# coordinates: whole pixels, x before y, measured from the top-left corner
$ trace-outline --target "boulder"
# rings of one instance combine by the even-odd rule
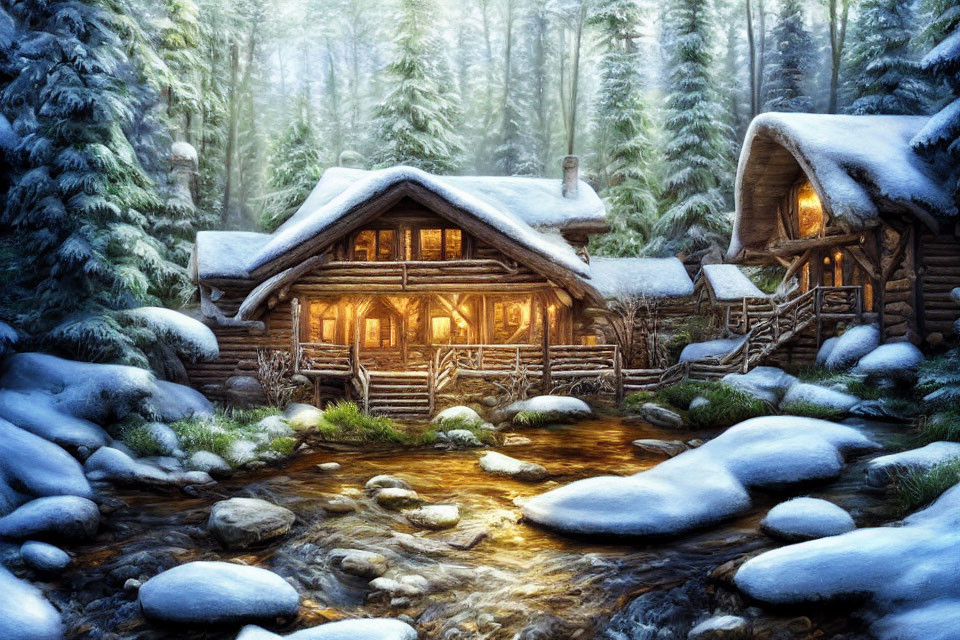
[[[825,409],[841,412],[848,412],[860,402],[859,398],[850,394],[813,384],[799,382],[790,387],[780,404],[781,409],[787,408],[793,403],[809,403]]]
[[[386,557],[381,554],[362,550],[348,549],[333,549],[328,554],[328,558],[333,566],[348,574],[367,579],[373,579],[382,576],[389,569],[389,563]]]
[[[644,439],[633,440],[633,446],[638,450],[663,456],[669,457],[673,457],[689,449],[688,445],[682,441],[674,440]]]
[[[538,464],[519,460],[493,451],[488,451],[478,461],[481,468],[488,473],[501,476],[505,476],[528,481],[541,481],[546,478],[547,472],[545,468]]]
[[[483,444],[472,431],[464,429],[454,429],[449,431],[437,433],[437,439],[439,443],[446,444],[456,448],[471,448],[482,447]]]
[[[641,406],[640,412],[643,418],[653,425],[658,427],[676,429],[683,427],[683,420],[681,416],[675,412],[654,403],[646,403]]]
[[[231,376],[224,382],[225,396],[229,404],[242,407],[250,407],[261,406],[267,404],[267,399],[261,384],[256,377],[250,376]]]
[[[687,635],[687,640],[745,640],[750,637],[750,625],[749,621],[739,616],[729,615],[715,615],[692,628]]]
[[[837,338],[823,364],[828,369],[836,371],[846,370],[852,367],[863,357],[878,347],[880,343],[880,333],[877,325],[862,325],[852,327]]]
[[[328,462],[326,463],[322,463],[315,465],[317,470],[322,473],[335,473],[341,469],[341,465],[336,462]]]
[[[366,482],[365,487],[367,491],[372,492],[386,488],[411,489],[412,487],[405,481],[392,475],[379,475],[372,478]]]
[[[185,455],[180,446],[179,438],[172,428],[166,424],[159,422],[154,422],[146,425],[146,430],[156,443],[160,455],[179,457],[183,457]]]
[[[156,381],[156,387],[147,402],[151,411],[161,421],[170,423],[193,417],[211,417],[214,412],[213,406],[207,398],[191,387],[166,381]]]
[[[185,464],[186,468],[196,471],[200,471],[208,473],[213,476],[220,476],[232,474],[233,470],[229,463],[220,456],[208,451],[195,451],[187,460]]]
[[[417,640],[417,631],[406,623],[396,619],[378,618],[335,621],[298,631],[286,636],[280,636],[257,626],[249,625],[242,629],[236,640],[291,640]]]
[[[898,342],[881,345],[860,359],[853,372],[875,377],[908,380],[915,378],[918,367],[923,363],[924,357],[920,350],[910,342]]]
[[[298,403],[290,403],[284,411],[283,416],[288,422],[291,427],[296,430],[314,428],[318,426],[323,420],[323,412],[318,408],[308,404]]]
[[[248,498],[231,498],[212,505],[207,528],[227,549],[240,549],[267,542],[280,537],[289,532],[295,520],[295,514],[290,510],[260,499]]]
[[[866,482],[869,486],[880,488],[889,485],[894,478],[915,471],[928,470],[940,464],[960,458],[960,443],[940,441],[929,444],[923,447],[878,457],[868,462],[866,470]]]
[[[460,520],[460,511],[458,506],[454,505],[426,505],[410,511],[405,514],[408,520],[416,526],[421,528],[437,530],[450,528],[456,526]]]
[[[739,348],[743,345],[745,337],[737,337],[739,338],[719,339],[696,343],[692,343],[685,346],[681,352],[678,361],[682,362],[695,361],[710,358],[719,358],[725,356]]]
[[[76,496],[54,496],[35,499],[20,507],[0,519],[0,536],[17,539],[33,538],[83,540],[93,538],[99,527],[100,513],[96,504],[88,499]]]
[[[770,510],[760,524],[761,530],[773,537],[789,541],[807,540],[842,534],[854,530],[856,526],[851,516],[842,508],[825,500],[806,497],[800,497],[781,503]]]
[[[208,562],[200,561],[177,566],[150,579],[139,588],[138,598],[144,617],[155,622],[188,625],[236,624],[260,621],[273,623],[277,618],[293,618],[299,611],[299,597],[295,589],[279,575],[260,568],[223,562]]]
[[[839,337],[835,336],[826,339],[822,344],[816,356],[815,365],[818,367],[825,367],[826,363],[836,346],[839,340]]]
[[[20,547],[20,555],[25,564],[34,570],[45,573],[55,573],[63,570],[72,562],[69,555],[61,549],[47,543],[36,541],[27,541]]]
[[[743,392],[755,398],[775,406],[779,403],[792,385],[797,382],[797,378],[776,367],[759,366],[744,374],[728,374],[722,378],[722,382]]]
[[[532,413],[540,413],[554,418],[566,420],[575,420],[589,417],[593,415],[592,410],[588,404],[581,399],[565,396],[544,395],[546,396],[538,396],[525,400],[514,402],[501,411],[499,417],[505,420],[510,420],[519,412]]]
[[[447,408],[437,414],[431,421],[432,424],[442,425],[447,421],[463,422],[472,425],[480,426],[484,421],[476,411],[469,407],[460,405]]]
[[[58,401],[59,396],[30,389],[23,390],[5,389],[0,383],[0,417],[22,429],[52,443],[73,451],[83,447],[94,450],[109,443],[111,438],[99,425],[87,419],[72,415],[63,410]]]
[[[143,460],[135,460],[121,450],[110,447],[103,447],[91,455],[84,464],[84,469],[89,479],[96,482],[109,482],[124,486],[183,486],[191,484],[206,484],[214,482],[206,472],[183,473],[179,472],[169,472]]]
[[[416,491],[405,489],[388,487],[377,491],[375,495],[375,499],[378,504],[388,509],[392,509],[396,510],[415,505],[421,501]]]
[[[321,501],[321,506],[326,512],[336,514],[342,514],[354,512],[358,509],[357,502],[348,496],[342,495],[325,496]]]
[[[27,582],[17,578],[4,567],[0,566],[0,637],[4,640],[62,640],[65,636],[60,614],[46,599],[38,589]]]
[[[35,434],[17,427],[0,418],[0,477],[23,492],[39,497],[59,495],[74,495],[92,499],[93,493],[81,467],[76,459],[59,446]],[[0,499],[0,514],[7,512]]]
[[[291,437],[295,432],[286,419],[278,415],[272,415],[264,418],[257,423],[256,429],[270,437],[271,439],[283,437]]]

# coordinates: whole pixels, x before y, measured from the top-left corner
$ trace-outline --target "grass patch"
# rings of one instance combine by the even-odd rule
[[[399,431],[389,418],[365,415],[355,403],[341,401],[327,408],[323,414],[324,420],[330,427],[324,425],[318,426],[318,432],[327,437],[333,438],[338,437],[355,441],[378,442],[391,442],[403,444],[411,444],[411,437]]]
[[[191,453],[202,450],[209,451],[223,457],[231,444],[240,438],[238,433],[232,433],[218,423],[216,419],[212,420],[201,418],[189,418],[169,425],[177,435],[184,450]]]
[[[282,438],[277,438],[271,441],[269,445],[270,450],[281,454],[287,456],[292,453],[297,442],[296,438],[286,437],[280,437]]]
[[[160,455],[162,450],[160,445],[144,423],[127,427],[123,429],[120,435],[121,440],[135,453],[139,456],[143,457]]]
[[[443,431],[447,431],[457,429],[462,429],[471,430],[483,424],[483,420],[472,420],[462,416],[445,419],[438,423],[438,425]]]
[[[931,503],[941,495],[960,481],[960,458],[940,464],[926,471],[915,471],[899,478],[896,483],[895,492],[898,506],[903,513],[914,511]]]
[[[630,394],[625,401],[627,408],[638,412],[645,402],[653,402],[686,413],[686,424],[694,428],[725,428],[751,418],[768,415],[774,412],[763,402],[735,388],[718,382],[685,382],[659,390],[655,393],[645,392]],[[690,410],[690,404],[698,397],[705,397],[709,403]]]
[[[834,408],[828,407],[805,401],[796,401],[784,405],[781,409],[783,414],[827,420],[832,420],[840,418],[846,415],[846,411]]]
[[[896,448],[903,449],[911,449],[921,447],[933,442],[942,441],[960,442],[960,409],[950,409],[920,421],[915,432],[911,435],[898,437],[890,444]]]

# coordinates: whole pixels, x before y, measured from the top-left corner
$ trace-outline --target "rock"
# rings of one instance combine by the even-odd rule
[[[687,635],[688,640],[742,640],[750,637],[750,623],[745,619],[739,616],[729,615],[716,615],[695,626]]]
[[[849,413],[853,416],[885,420],[890,420],[907,422],[915,417],[912,411],[906,411],[898,405],[892,405],[887,399],[883,398],[878,400],[865,400],[860,402],[850,409]]]
[[[428,580],[420,575],[412,574],[401,577],[399,581],[399,585],[398,594],[402,596],[413,597],[418,597],[430,592],[430,584]]]
[[[601,476],[578,481],[527,500],[521,507],[524,517],[537,524],[564,532],[585,535],[661,536],[674,535],[713,524],[747,511],[752,507],[748,489],[776,489],[795,484],[838,477],[842,470],[844,455],[878,450],[879,446],[854,428],[817,419],[789,416],[767,416],[742,422],[701,446],[664,461],[651,469],[632,476]]]
[[[808,383],[802,383],[798,382],[789,388],[780,405],[780,409],[787,409],[792,403],[809,403],[823,408],[840,412],[847,412],[860,402],[859,398],[849,394]]]
[[[545,395],[547,396],[536,396],[527,400],[514,402],[505,408],[501,413],[504,420],[510,420],[519,412],[531,413],[541,413],[553,418],[567,420],[575,420],[590,417],[593,413],[589,405],[581,399],[570,397]]]
[[[258,444],[250,440],[234,440],[223,454],[226,461],[235,467],[240,467],[257,459],[257,452]]]
[[[33,541],[27,541],[20,547],[20,555],[25,564],[36,571],[47,573],[53,573],[61,571],[71,564],[71,557],[60,548],[43,542]]]
[[[327,554],[333,565],[348,574],[368,579],[378,578],[384,574],[389,567],[388,559],[381,554],[362,550],[340,549],[333,549]]]
[[[960,404],[960,386],[947,386],[926,395],[923,399],[924,404],[939,409],[947,409],[952,408]]]
[[[835,336],[836,337],[831,337],[824,340],[816,356],[815,365],[818,367],[825,367],[827,360],[830,356],[840,338]]]
[[[499,400],[494,396],[484,396],[481,401],[482,405],[488,408],[496,408],[499,404]]]
[[[63,410],[58,401],[60,396],[27,389],[20,391],[13,389],[5,389],[0,383],[0,417],[19,428],[37,436],[48,442],[70,450],[75,450],[83,446],[92,451],[110,442],[110,436],[97,424],[89,420],[71,415]],[[17,354],[7,359],[8,361],[22,354]]]
[[[379,618],[343,620],[301,630],[286,636],[281,636],[251,624],[242,629],[236,640],[279,640],[284,637],[288,640],[416,640],[417,632],[408,624],[397,619]]]
[[[797,383],[797,378],[784,372],[780,368],[765,366],[759,366],[744,374],[728,374],[722,378],[722,382],[755,398],[774,406],[778,404],[793,384]]]
[[[158,380],[155,384],[156,388],[147,402],[150,411],[160,420],[167,423],[175,422],[192,417],[209,417],[214,415],[214,407],[206,397],[191,387],[162,380]]]
[[[277,574],[260,568],[221,562],[190,562],[161,573],[147,581],[139,590],[138,599],[145,617],[155,622],[190,625],[236,624],[255,621],[273,622],[277,618],[294,618],[299,610],[299,597],[295,589]]]
[[[180,447],[179,438],[172,428],[161,422],[154,422],[146,425],[146,429],[157,445],[160,455],[180,457],[184,455]]]
[[[26,494],[39,497],[59,495],[73,495],[92,499],[93,493],[79,463],[61,447],[35,434],[17,427],[0,418],[0,485],[7,484],[17,487],[17,492],[6,505],[0,489],[0,515],[7,512],[27,499]]]
[[[285,419],[277,414],[263,418],[256,426],[257,430],[267,435],[272,439],[283,437],[289,437],[294,435],[295,431]]]
[[[338,471],[341,469],[341,465],[336,462],[328,462],[315,465],[318,470],[323,473],[333,473]]]
[[[460,509],[455,505],[426,505],[410,511],[405,514],[408,520],[416,526],[423,528],[437,530],[450,528],[456,526],[460,520]]]
[[[301,387],[312,387],[313,384],[309,377],[302,374],[295,374],[290,377],[291,382]]]
[[[185,466],[189,469],[205,472],[215,476],[222,476],[231,474],[233,470],[229,463],[219,456],[209,451],[196,451],[186,461]]]
[[[143,583],[139,580],[134,578],[129,578],[124,582],[123,589],[124,593],[131,595],[137,594]]]
[[[520,446],[530,444],[534,441],[526,436],[516,435],[509,435],[504,438],[503,442],[503,446]]]
[[[375,498],[378,504],[386,508],[395,510],[415,505],[421,501],[416,491],[407,489],[393,488],[385,488],[377,491]]]
[[[0,565],[0,637],[4,640],[62,640],[65,636],[60,614],[44,597],[38,589],[28,583],[17,578],[5,568]]]
[[[489,531],[483,528],[475,528],[470,530],[460,532],[450,536],[445,539],[446,544],[455,549],[462,550],[470,550],[489,536]]]
[[[398,591],[400,587],[400,583],[396,580],[389,578],[379,577],[372,580],[368,583],[368,586],[375,591],[382,591],[392,595]]]
[[[895,477],[919,470],[928,470],[945,462],[960,458],[960,443],[940,441],[929,444],[923,447],[878,457],[868,462],[866,470],[866,483],[870,486],[879,488],[887,486]]]
[[[365,485],[365,489],[370,492],[386,488],[412,489],[412,487],[405,481],[394,476],[386,475],[379,475],[369,479]]]
[[[682,453],[689,448],[684,442],[676,440],[671,441],[655,439],[639,439],[632,442],[633,446],[639,450],[655,454],[669,457],[673,457]]]
[[[682,428],[683,424],[682,416],[670,410],[653,403],[646,403],[642,405],[640,412],[643,417],[652,425],[663,428]]]
[[[709,399],[703,396],[698,396],[692,400],[688,408],[690,410],[698,409],[699,408],[704,407],[710,404]]]
[[[286,408],[283,415],[293,429],[297,430],[313,428],[317,427],[323,419],[323,412],[318,408],[308,404],[298,403],[290,403]]]
[[[233,498],[213,504],[207,526],[209,531],[228,549],[240,549],[267,542],[282,536],[289,532],[296,518],[294,513],[290,510],[259,499],[247,498]]]
[[[828,369],[836,371],[849,369],[853,366],[863,357],[878,347],[880,343],[880,335],[879,328],[875,325],[862,325],[852,327],[842,334],[831,347],[829,354],[823,361],[823,365]]]
[[[36,499],[20,507],[0,519],[0,536],[17,539],[32,538],[83,540],[91,538],[95,535],[99,527],[100,515],[97,505],[89,499],[75,496],[55,496]]]
[[[805,497],[785,501],[771,509],[760,524],[761,530],[773,537],[789,541],[807,540],[842,534],[854,530],[856,526],[851,516],[843,509],[829,501]]]
[[[478,426],[485,421],[472,408],[460,405],[447,408],[437,414],[431,421],[432,424],[442,425],[446,422],[459,422]]]
[[[471,448],[482,447],[483,444],[472,431],[464,429],[455,429],[438,433],[438,439],[451,445],[458,448]]]
[[[910,342],[898,342],[881,345],[860,359],[853,372],[871,376],[901,380],[911,380],[915,378],[918,367],[923,363],[925,358],[920,350]]]
[[[250,376],[233,376],[226,379],[224,385],[226,398],[229,404],[244,407],[252,407],[267,405],[267,399],[263,389],[256,377]]]
[[[151,464],[133,459],[124,452],[112,447],[102,447],[88,458],[84,465],[85,472],[91,481],[108,482],[123,486],[180,486],[193,483],[183,473],[171,473]],[[207,476],[208,481],[212,480]]]
[[[321,502],[322,508],[329,513],[338,514],[350,513],[356,511],[358,507],[357,503],[350,497],[342,495],[335,495],[324,498]]]
[[[484,454],[478,461],[481,468],[488,473],[501,476],[506,476],[528,481],[541,481],[547,477],[547,470],[541,465],[516,459],[496,452],[491,451]]]
[[[722,357],[734,351],[743,345],[745,338],[741,337],[736,338],[722,339],[718,339],[697,343],[692,343],[685,346],[681,352],[678,361],[682,362],[695,361],[710,358],[717,358]]]

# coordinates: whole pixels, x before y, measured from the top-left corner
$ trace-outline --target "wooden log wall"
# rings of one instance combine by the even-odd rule
[[[919,256],[920,280],[918,305],[922,312],[920,319],[921,334],[926,340],[933,334],[939,334],[945,339],[950,339],[953,335],[953,324],[960,315],[960,307],[950,299],[950,291],[954,288],[960,286],[960,239],[953,234],[943,234],[937,235],[927,232],[921,235],[919,241]]]
[[[915,236],[917,230],[915,226],[909,226],[896,230],[884,225],[881,239],[883,260],[881,260],[882,316],[883,336],[884,340],[897,339],[908,339],[919,343],[920,337],[918,330],[918,310],[916,296],[917,258]]]

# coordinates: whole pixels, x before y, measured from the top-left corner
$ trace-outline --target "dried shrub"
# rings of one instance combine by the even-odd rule
[[[273,349],[257,348],[257,361],[258,365],[257,376],[269,404],[275,407],[283,407],[288,404],[297,388],[296,384],[292,383],[288,376],[291,366],[289,353]]]

